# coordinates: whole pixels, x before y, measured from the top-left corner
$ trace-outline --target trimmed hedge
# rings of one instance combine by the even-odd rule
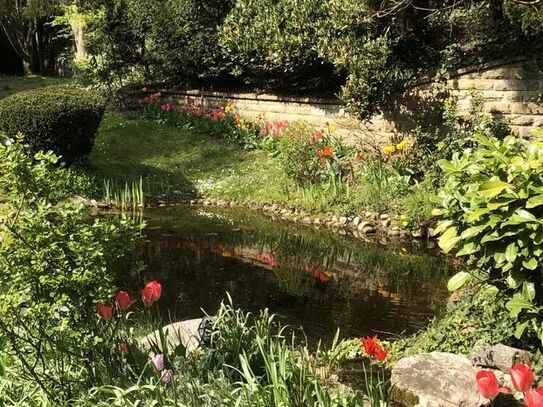
[[[90,153],[105,109],[105,101],[100,96],[77,87],[61,85],[29,90],[15,94],[0,100],[0,130],[11,136],[22,132],[33,153],[41,150],[46,151],[51,150],[56,154],[62,156],[62,160],[68,165]]]

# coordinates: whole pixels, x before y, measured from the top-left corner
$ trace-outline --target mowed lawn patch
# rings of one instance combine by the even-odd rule
[[[261,202],[285,199],[282,192],[286,181],[277,161],[263,151],[245,151],[238,145],[228,140],[213,138],[197,132],[189,128],[163,126],[154,122],[126,114],[109,113],[105,116],[96,140],[95,147],[89,158],[90,168],[96,176],[121,182],[132,182],[143,178],[145,189],[155,191],[179,192],[195,196],[197,190],[205,193],[210,196],[222,197],[244,201]]]

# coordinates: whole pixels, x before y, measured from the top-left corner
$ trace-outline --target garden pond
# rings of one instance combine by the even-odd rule
[[[153,209],[145,212],[147,226],[135,255],[147,265],[146,277],[159,280],[163,283],[162,312],[174,321],[202,316],[202,309],[211,314],[217,310],[220,303],[230,292],[235,306],[252,311],[268,307],[281,323],[296,328],[302,327],[310,343],[320,340],[330,342],[339,326],[342,338],[374,334],[390,338],[415,332],[427,325],[429,320],[444,310],[447,297],[446,284],[448,278],[454,271],[454,266],[423,243],[365,241],[265,217],[256,213],[240,209],[182,206]]]

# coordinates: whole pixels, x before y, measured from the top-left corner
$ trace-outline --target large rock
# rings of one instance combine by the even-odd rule
[[[186,349],[186,354],[190,353],[194,349],[199,346],[202,338],[202,324],[206,324],[201,317],[196,319],[186,320],[170,324],[162,328],[162,335],[167,344],[167,349],[171,351],[181,345]],[[156,330],[138,340],[138,344],[141,349],[148,350],[154,347],[158,348],[162,352],[164,348],[161,338],[160,330]]]
[[[478,394],[475,379],[477,370],[472,364],[469,359],[463,356],[448,353],[432,352],[402,359],[398,362],[392,370],[391,380],[393,387],[394,400],[408,406],[416,405],[434,407],[478,407],[488,402]]]
[[[498,369],[504,372],[508,372],[515,363],[523,363],[531,365],[534,359],[534,355],[527,351],[511,347],[501,344],[496,344],[488,347],[479,352],[477,352],[469,356],[470,360],[476,365],[481,367]]]

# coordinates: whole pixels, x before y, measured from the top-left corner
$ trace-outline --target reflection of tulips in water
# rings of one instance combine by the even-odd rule
[[[276,255],[272,249],[266,252],[263,250],[258,250],[255,254],[255,249],[248,249],[233,247],[226,247],[221,245],[219,246],[212,246],[206,249],[211,253],[225,257],[240,257],[247,260],[274,268],[278,266]],[[323,282],[328,282],[332,280],[333,273],[327,271],[321,266],[314,266],[308,263],[306,263],[304,267],[305,271],[311,273],[314,279]]]
[[[317,266],[316,267],[306,263],[304,267],[304,268],[307,272],[311,273],[316,280],[323,282],[327,282],[331,280],[332,278],[332,273],[325,271],[323,267]]]
[[[277,257],[273,250],[264,251],[263,249],[258,250],[251,248],[233,247],[229,247],[222,245],[218,245],[214,246],[210,246],[204,249],[210,253],[224,257],[238,257],[256,263],[274,268],[278,267]],[[304,270],[312,275],[315,280],[322,282],[328,282],[332,280],[333,273],[326,270],[321,266],[316,266],[306,263],[304,266]],[[200,252],[202,248],[197,246],[194,242],[187,242],[183,244],[184,248],[193,252]]]

